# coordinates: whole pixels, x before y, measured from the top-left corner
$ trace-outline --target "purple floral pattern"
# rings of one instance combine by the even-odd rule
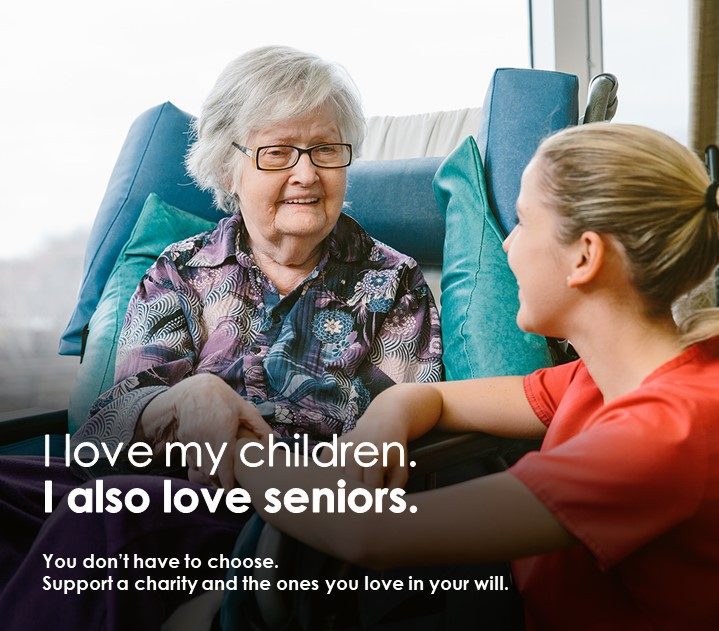
[[[241,215],[224,218],[213,231],[170,246],[145,275],[130,302],[119,342],[115,386],[97,400],[86,423],[73,439],[130,441],[141,412],[153,397],[191,374],[206,372],[217,374],[242,396],[256,403],[274,403],[273,427],[282,434],[307,431],[314,440],[350,430],[374,396],[394,383],[405,381],[438,381],[441,377],[441,343],[438,315],[432,296],[415,261],[370,238],[353,220],[343,214],[326,242],[320,264],[295,290],[283,298],[256,265],[245,243],[246,235]]]

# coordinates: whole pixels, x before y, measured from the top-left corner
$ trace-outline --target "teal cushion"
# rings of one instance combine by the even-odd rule
[[[214,228],[215,223],[166,204],[156,194],[149,194],[129,239],[122,249],[106,284],[96,309],[90,320],[86,349],[70,399],[68,425],[71,432],[75,432],[86,419],[90,407],[98,395],[110,388],[114,382],[114,370],[117,342],[129,301],[143,275],[167,246],[175,242]]]
[[[538,368],[551,365],[551,357],[545,338],[522,332],[515,323],[518,309],[517,283],[509,267],[502,246],[504,235],[489,206],[481,157],[474,138],[469,137],[441,164],[432,183],[439,207],[445,214],[445,232],[441,302],[441,320],[444,349],[443,357],[446,379],[453,380],[490,376],[527,374]]]
[[[211,193],[197,188],[185,168],[184,159],[193,137],[190,128],[193,117],[167,102],[143,113],[133,123],[117,159],[93,225],[86,249],[84,271],[77,304],[60,342],[60,355],[82,355],[82,337],[92,315],[95,311],[105,285],[122,248],[127,241],[148,195],[152,192],[159,194],[163,200],[211,221],[219,221],[224,214],[214,208]]]

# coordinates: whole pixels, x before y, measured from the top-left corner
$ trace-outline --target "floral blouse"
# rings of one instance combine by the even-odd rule
[[[114,387],[100,396],[91,409],[89,419],[73,437],[73,442],[87,441],[111,444],[131,442],[139,416],[153,397],[194,373],[215,373],[246,399],[258,404],[262,414],[279,434],[307,433],[313,441],[351,430],[374,396],[394,383],[411,381],[430,382],[442,379],[439,319],[434,301],[416,261],[369,237],[354,220],[343,214],[326,240],[321,260],[311,274],[284,298],[252,260],[241,215],[222,219],[216,229],[170,246],[146,273],[130,302],[119,342]]]

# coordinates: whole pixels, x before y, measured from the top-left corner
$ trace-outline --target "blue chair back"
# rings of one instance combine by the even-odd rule
[[[478,145],[484,166],[489,203],[500,225],[506,234],[510,233],[516,223],[516,202],[519,192],[522,173],[542,140],[553,133],[566,127],[578,124],[578,77],[558,72],[504,68],[495,71],[484,101],[482,121],[478,136]]]

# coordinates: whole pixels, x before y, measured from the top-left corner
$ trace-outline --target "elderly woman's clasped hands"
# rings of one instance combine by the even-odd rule
[[[208,458],[197,464],[192,451],[188,449],[188,480],[222,487],[228,490],[235,486],[234,473],[234,443],[239,438],[261,439],[272,433],[272,429],[262,417],[255,405],[242,398],[225,382],[215,375],[207,373],[189,377],[157,397],[148,405],[143,416],[145,432],[152,432],[152,427],[161,428],[175,427],[173,439],[183,443],[196,442],[203,446],[208,446],[216,453],[223,453],[214,477],[211,473],[212,464]],[[156,435],[150,433],[155,444],[161,444]]]

